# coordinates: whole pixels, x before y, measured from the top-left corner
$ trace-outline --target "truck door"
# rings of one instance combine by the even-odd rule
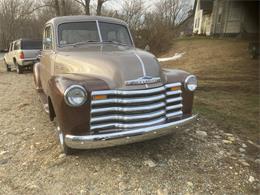
[[[48,82],[51,77],[53,74],[52,72],[54,64],[55,53],[53,45],[54,44],[53,35],[53,29],[51,25],[47,25],[45,28],[44,32],[43,43],[43,49],[41,55],[42,55],[40,61],[41,65],[40,66],[40,78],[43,90],[47,96],[48,88]]]

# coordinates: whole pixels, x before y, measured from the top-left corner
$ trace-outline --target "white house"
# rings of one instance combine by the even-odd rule
[[[193,33],[201,35],[226,35],[249,34],[257,34],[259,31],[259,1],[255,0],[195,0],[194,9],[195,10],[194,17]]]

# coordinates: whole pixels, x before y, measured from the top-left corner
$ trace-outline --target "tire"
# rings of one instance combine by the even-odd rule
[[[59,137],[60,144],[62,151],[65,155],[73,155],[75,151],[75,150],[69,147],[65,144],[64,139],[65,137],[63,133],[60,129],[60,127],[56,128],[58,129]]]
[[[4,59],[4,64],[6,68],[7,73],[8,72],[11,72],[11,67],[7,64],[5,60]]]
[[[16,63],[16,68],[17,74],[22,74],[23,72],[23,67]]]

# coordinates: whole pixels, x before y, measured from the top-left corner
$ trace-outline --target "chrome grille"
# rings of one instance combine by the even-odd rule
[[[177,87],[181,86],[181,83],[172,83],[164,86],[150,89],[138,90],[125,91],[121,90],[116,90],[94,91],[91,94],[92,98],[91,105],[91,117],[90,122],[92,131],[115,131],[120,130],[137,128],[149,126],[167,122],[167,120],[177,118],[182,116],[182,97],[181,95],[182,91],[180,90],[171,91],[171,87]],[[98,96],[99,95],[105,95],[108,97],[106,99],[94,100],[94,96]]]

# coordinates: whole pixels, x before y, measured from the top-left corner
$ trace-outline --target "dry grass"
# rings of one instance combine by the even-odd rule
[[[220,125],[225,127],[226,131],[242,135],[245,138],[252,140],[257,141],[259,134],[259,60],[251,60],[247,52],[248,42],[244,40],[234,39],[203,39],[184,39],[175,41],[173,49],[161,56],[166,56],[173,55],[177,52],[186,52],[183,58],[176,61],[172,61],[163,63],[163,67],[178,68],[186,70],[198,76],[199,82],[199,88],[196,97],[196,110],[202,114],[214,120]]]

